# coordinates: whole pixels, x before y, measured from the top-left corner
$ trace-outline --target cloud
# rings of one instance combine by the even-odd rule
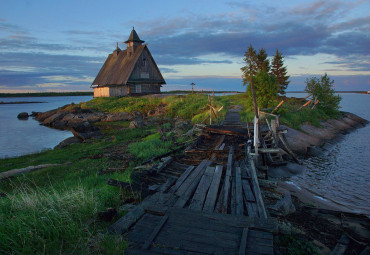
[[[44,88],[53,88],[64,87],[67,85],[63,83],[39,83],[41,84],[36,84],[37,87]]]

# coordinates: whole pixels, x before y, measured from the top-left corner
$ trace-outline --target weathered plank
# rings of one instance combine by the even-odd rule
[[[149,238],[147,239],[142,247],[142,249],[143,249],[147,250],[150,246],[153,241],[160,231],[168,219],[168,215],[165,215],[161,220],[153,231]]]
[[[235,167],[232,167],[232,171],[231,186],[230,207],[230,208],[231,215],[236,215],[236,192],[235,185],[236,187],[235,178]]]
[[[217,198],[220,182],[222,174],[223,167],[219,165],[217,165],[214,172],[213,178],[208,191],[206,199],[204,204],[203,211],[208,212],[213,212]]]
[[[180,196],[181,195],[185,193],[188,189],[189,187],[198,176],[201,171],[205,168],[208,162],[207,160],[203,160],[192,172],[183,182],[181,186],[177,189],[176,194]]]
[[[159,164],[157,169],[156,170],[156,174],[158,174],[159,173],[173,161],[173,157],[170,156],[166,158],[165,157],[164,161]]]
[[[185,171],[180,177],[177,181],[175,185],[171,188],[169,192],[174,193],[182,184],[187,177],[188,177],[195,167],[196,166],[189,166]]]
[[[194,192],[197,187],[202,176],[205,170],[205,168],[209,166],[212,162],[210,161],[205,161],[205,163],[203,167],[201,168],[200,169],[197,176],[190,176],[188,179],[191,177],[191,181],[190,181],[189,185],[185,186],[188,188],[185,190],[181,192],[183,193],[177,193],[176,191],[176,194],[180,194],[179,197],[174,206],[177,207],[184,207]],[[181,188],[184,186],[182,185],[180,188]],[[179,188],[178,192],[180,190]]]
[[[190,210],[186,208],[177,208],[173,207],[168,209],[167,213],[170,217],[171,221],[171,214],[176,218],[181,218],[185,221],[189,222],[193,221],[196,222],[200,222],[207,221],[214,224],[224,225],[225,226],[241,228],[246,227],[263,230],[269,232],[276,232],[277,230],[276,220],[270,218],[266,219],[245,217],[238,217],[227,214],[209,213],[201,212]]]
[[[250,153],[250,146],[248,146],[248,162],[250,167],[249,172],[251,177],[252,187],[256,200],[257,207],[259,215],[262,218],[267,218],[267,214],[265,209],[264,204],[260,190],[257,177],[257,172],[254,161],[251,156]]]
[[[234,148],[231,146],[229,151],[227,167],[224,183],[224,191],[222,203],[221,208],[221,212],[225,214],[227,213],[227,210],[229,202],[230,188],[231,184],[232,172],[232,166],[233,160]]]
[[[173,177],[169,177],[171,178],[168,178],[166,182],[164,184],[163,183],[159,189],[160,192],[167,192],[172,185],[174,185],[174,184],[177,180],[177,179]]]
[[[235,170],[235,193],[236,211],[236,215],[238,216],[242,216],[243,214],[243,195],[242,184],[240,167],[236,167]]]
[[[253,202],[255,202],[255,198],[252,192],[249,181],[247,180],[242,180],[243,192],[244,195],[246,199],[246,201]]]
[[[215,169],[215,167],[212,167],[208,166],[204,174],[201,179],[197,188],[194,194],[191,202],[189,208],[194,210],[198,210],[198,211],[202,210],[204,202],[206,198],[207,192],[211,184]]]
[[[240,245],[239,251],[239,255],[245,255],[247,243],[248,233],[248,228],[243,228],[243,229]]]

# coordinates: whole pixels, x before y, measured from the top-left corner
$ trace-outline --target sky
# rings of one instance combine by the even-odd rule
[[[245,91],[242,81],[240,68],[245,65],[242,57],[250,44],[256,49],[264,48],[271,58],[277,49],[283,53],[290,78],[289,91],[304,91],[306,78],[319,77],[327,73],[335,82],[335,89],[347,91],[362,90],[370,90],[370,0],[316,1],[299,0],[223,1],[214,0],[210,1],[194,0],[180,1],[150,1],[144,0],[138,1],[65,0],[61,1],[39,0],[14,0],[0,2],[0,92],[73,91],[91,91],[90,85],[99,71],[106,58],[115,49],[117,41],[121,49],[127,48],[123,42],[127,40],[133,26],[141,39],[147,43],[150,51],[167,83],[161,90],[191,89],[190,83],[195,82],[195,89]]]

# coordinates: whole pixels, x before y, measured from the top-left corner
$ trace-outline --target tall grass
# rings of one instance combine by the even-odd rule
[[[57,190],[53,188],[49,189],[33,189],[29,187],[21,186],[6,199],[0,200],[0,253],[5,254],[35,254],[42,253],[46,254],[67,253],[86,253],[88,240],[94,235],[89,225],[95,225],[94,216],[98,210],[104,207],[95,196],[93,192],[81,186],[75,187],[71,189]],[[89,223],[85,224],[87,219],[91,219]]]

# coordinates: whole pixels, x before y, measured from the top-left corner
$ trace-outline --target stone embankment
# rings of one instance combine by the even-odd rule
[[[338,137],[339,136],[345,134],[356,128],[364,126],[368,123],[368,121],[354,114],[347,112],[343,112],[341,117],[337,119],[331,119],[326,121],[322,121],[320,128],[309,124],[305,124],[301,125],[301,131],[288,127],[286,127],[288,131],[285,137],[291,149],[296,153],[301,155],[312,154],[316,154],[318,148],[322,146],[328,141]]]

